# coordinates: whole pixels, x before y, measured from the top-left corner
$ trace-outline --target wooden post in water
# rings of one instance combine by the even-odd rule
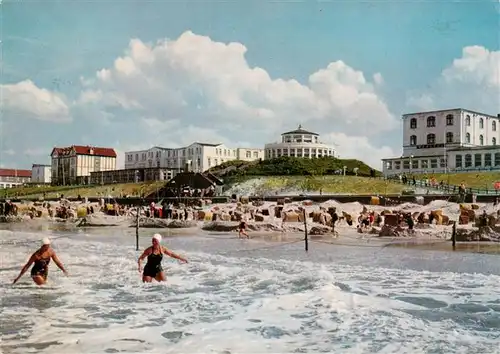
[[[452,231],[452,245],[454,252],[456,249],[456,221],[453,222]]]
[[[303,210],[304,222],[305,232],[305,236],[304,240],[305,242],[305,250],[307,253],[308,249],[308,238],[307,221],[307,217],[305,207]]]
[[[136,251],[139,251],[139,221],[140,207],[137,207],[136,224]]]

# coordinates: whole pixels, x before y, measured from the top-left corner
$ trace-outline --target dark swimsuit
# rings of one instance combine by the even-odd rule
[[[163,256],[163,253],[157,254],[152,253],[147,257],[147,262],[144,268],[143,272],[143,276],[145,276],[154,278],[158,275],[157,274],[163,271],[161,264]]]
[[[31,276],[33,277],[37,276],[41,276],[45,279],[47,278],[48,274],[48,266],[50,262],[50,258],[45,258],[47,259],[39,259],[35,261],[33,266],[31,270]]]

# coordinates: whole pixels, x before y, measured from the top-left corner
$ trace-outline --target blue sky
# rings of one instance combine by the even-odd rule
[[[500,111],[498,96],[499,4],[491,1],[446,2],[360,1],[323,1],[271,2],[255,0],[251,1],[205,1],[21,2],[5,1],[2,6],[2,82],[6,109],[2,118],[0,164],[6,167],[29,168],[32,163],[46,163],[52,146],[70,144],[87,144],[116,147],[120,152],[159,143],[164,146],[184,145],[190,139],[221,140],[229,144],[259,146],[299,123],[324,135],[324,139],[336,145],[342,157],[356,157],[376,164],[381,155],[400,152],[401,138],[400,114],[420,109],[459,106],[495,114]],[[170,74],[161,84],[176,92],[181,84],[183,92],[189,92],[188,107],[176,108],[175,99],[153,100],[154,90],[150,87],[134,91],[137,79],[116,79],[112,85],[100,82],[84,85],[83,81],[95,79],[97,70],[112,69],[117,58],[125,55],[132,37],[153,45],[164,39],[176,41],[186,30],[224,44],[237,41],[246,47],[245,58],[249,68],[258,67],[268,72],[271,80],[296,80],[305,87],[311,87],[310,76],[334,62],[340,61],[353,70],[362,73],[371,88],[355,86],[358,93],[371,92],[384,105],[360,102],[346,108],[342,104],[349,98],[338,98],[350,91],[351,79],[332,71],[320,84],[335,87],[335,97],[326,98],[324,92],[314,91],[329,108],[316,112],[317,103],[301,103],[300,108],[286,106],[289,101],[270,105],[267,97],[277,91],[271,84],[259,98],[254,90],[249,98],[248,88],[235,89],[247,106],[256,105],[269,111],[267,126],[264,118],[253,124],[251,110],[228,109],[221,92],[230,93],[232,89],[217,81],[225,72],[224,61],[231,53],[223,54],[220,60],[213,62],[215,76],[208,76],[191,68],[183,68],[183,75]],[[36,110],[41,96],[28,91],[41,89],[60,98],[68,110],[65,114],[71,117],[67,122],[54,121]],[[103,98],[84,104],[76,102],[84,91],[119,94],[129,101],[137,101],[142,109],[132,109],[108,102]],[[464,56],[464,47],[486,49],[487,57],[476,50],[469,54],[474,65],[454,67],[454,61]],[[193,41],[189,41],[198,48],[194,53],[202,59],[212,56],[216,47],[207,47],[205,52]],[[171,53],[155,60],[173,65],[183,58]],[[484,94],[485,88],[494,100],[472,100],[470,91]],[[432,97],[432,107],[419,107],[422,97]],[[454,81],[443,80],[444,69],[452,70]],[[19,87],[14,85],[29,79],[35,85]],[[360,116],[349,125],[351,111]],[[197,108],[200,104],[211,106],[210,111]],[[375,132],[369,126],[387,125]],[[294,97],[289,86],[284,97]],[[384,78],[379,82],[372,77],[378,73]],[[148,68],[148,76],[159,77]],[[140,95],[151,88],[147,98]],[[473,74],[488,71],[474,79]],[[333,83],[337,79],[342,80],[342,86]],[[207,91],[217,88],[216,96]],[[192,96],[198,88],[203,94]]]

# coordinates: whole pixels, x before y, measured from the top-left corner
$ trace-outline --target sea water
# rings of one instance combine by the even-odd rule
[[[32,282],[28,273],[13,287],[12,281],[44,235],[40,233],[0,231],[1,353],[319,353],[500,353],[500,257],[492,255],[359,246],[333,246],[311,242],[308,254],[301,243],[281,244],[239,239],[225,235],[172,236],[164,238],[163,244],[188,258],[188,265],[169,258],[163,262],[168,278],[166,283],[143,284],[137,269],[137,253],[133,231],[110,229],[52,234],[54,248],[71,275],[66,278],[51,261],[48,286],[38,288]],[[150,243],[151,231],[145,231],[141,241],[141,251]]]

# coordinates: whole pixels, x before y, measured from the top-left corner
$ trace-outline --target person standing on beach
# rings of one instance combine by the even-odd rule
[[[138,270],[140,274],[142,272],[142,278],[143,282],[150,282],[154,279],[159,282],[167,280],[166,279],[161,263],[164,254],[177,259],[184,263],[189,263],[186,259],[181,256],[176,254],[169,250],[165,247],[161,246],[161,240],[162,238],[160,234],[154,234],[152,240],[152,246],[148,247],[141,255],[138,260]],[[142,268],[142,262],[147,256],[147,262],[143,271]]]
[[[31,270],[31,276],[34,282],[39,286],[43,285],[47,282],[48,272],[48,267],[51,259],[53,259],[55,264],[62,270],[65,275],[69,275],[68,274],[60,260],[58,258],[55,252],[51,247],[51,242],[49,238],[44,238],[42,241],[42,246],[36,251],[32,255],[26,264],[25,264],[17,278],[13,281],[13,285],[20,279],[29,268],[33,264],[34,264]]]

